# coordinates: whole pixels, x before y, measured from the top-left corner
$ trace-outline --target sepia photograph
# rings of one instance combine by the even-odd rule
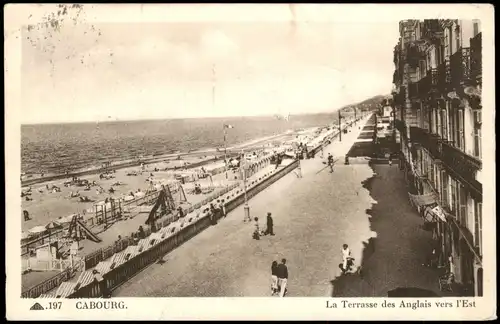
[[[483,267],[485,249],[491,254],[496,238],[494,227],[494,100],[483,98],[483,74],[492,71],[493,34],[491,17],[458,14],[412,17],[411,10],[377,21],[369,6],[349,6],[351,16],[336,14],[336,5],[298,3],[267,5],[44,4],[11,6],[11,18],[20,21],[3,43],[15,42],[16,80],[6,87],[6,136],[19,138],[6,146],[6,166],[15,185],[9,187],[6,205],[12,205],[7,223],[9,260],[17,258],[8,270],[8,282],[16,281],[8,296],[22,300],[37,299],[28,310],[59,310],[66,300],[76,299],[76,310],[125,308],[121,298],[206,297],[268,297],[267,304],[291,297],[323,297],[320,308],[377,308],[369,297],[383,298],[397,308],[439,311],[434,300],[451,298],[454,309],[474,308],[486,289],[495,289],[493,259]],[[483,69],[485,41],[490,52]],[[8,95],[15,93],[18,99],[9,106]],[[494,86],[486,76],[491,95]],[[483,205],[483,190],[489,194]]]

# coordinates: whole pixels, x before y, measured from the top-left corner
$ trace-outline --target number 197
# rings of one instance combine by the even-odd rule
[[[62,302],[49,302],[49,307],[47,308],[52,309],[61,309],[62,305]]]

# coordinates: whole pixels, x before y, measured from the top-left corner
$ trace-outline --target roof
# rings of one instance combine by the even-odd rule
[[[42,294],[36,298],[55,298],[55,291],[51,291],[51,292],[44,294]]]
[[[55,294],[56,298],[65,298],[71,295],[74,291],[74,289],[77,283],[75,282],[62,282],[58,288]]]
[[[113,257],[110,266],[114,263],[114,268],[115,268],[124,263],[127,261],[127,257],[128,253],[126,253],[123,251],[118,253],[115,253]]]
[[[137,246],[135,245],[131,245],[127,247],[123,252],[126,254],[130,254],[130,258],[131,257],[135,256],[138,252]]]
[[[110,268],[112,264],[112,260],[111,262],[108,258],[108,260],[102,261],[98,263],[95,267],[95,269],[101,273],[103,275],[107,273],[111,270]]]
[[[83,272],[82,272],[77,281],[77,284],[80,284],[80,287],[83,287],[89,285],[94,280],[94,276],[91,269]]]

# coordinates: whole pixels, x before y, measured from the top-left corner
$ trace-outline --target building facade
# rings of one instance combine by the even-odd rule
[[[401,167],[405,173],[411,194],[433,196],[436,203],[444,212],[444,220],[437,217],[433,223],[435,243],[439,267],[449,267],[461,289],[463,295],[482,296],[482,195],[481,172],[482,168],[481,125],[482,46],[481,39],[480,21],[470,20],[436,20],[408,20],[400,22],[400,40],[394,49],[393,102],[395,110],[395,124],[400,143]]]

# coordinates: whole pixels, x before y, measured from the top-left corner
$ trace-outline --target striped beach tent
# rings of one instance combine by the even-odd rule
[[[112,260],[110,267],[112,269],[113,269],[121,265],[127,261],[128,259],[128,257],[126,253],[123,251],[120,252],[113,255]]]
[[[79,285],[79,287],[84,287],[88,285],[94,281],[94,276],[92,272],[92,268],[81,273],[77,281],[77,285]]]
[[[43,294],[42,294],[36,298],[56,298],[55,295],[56,297],[56,292],[54,291],[50,292],[47,293]]]
[[[65,298],[71,295],[75,290],[75,288],[77,284],[76,282],[62,282],[60,286],[58,287],[56,292],[55,295],[56,298]]]
[[[156,233],[152,233],[147,239],[149,240],[149,242],[148,246],[152,246],[156,245],[162,241],[161,234],[158,232],[154,232]]]
[[[103,275],[107,273],[111,270],[112,261],[110,261],[110,259],[99,262],[95,267],[95,269],[101,273],[101,275]]]

